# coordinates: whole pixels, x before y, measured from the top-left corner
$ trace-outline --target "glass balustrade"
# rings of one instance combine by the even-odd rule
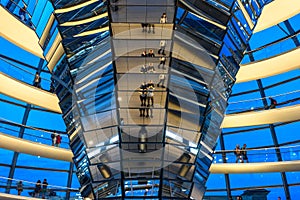
[[[275,148],[276,147],[271,148],[251,149],[246,149],[248,159],[249,163],[262,162],[277,162],[280,160],[277,158],[281,157],[283,162],[284,161],[289,161],[300,160],[300,145],[294,145],[296,146],[292,146],[284,147],[286,146]],[[239,164],[243,160],[238,158],[237,157],[234,152],[234,148],[233,150],[217,151],[216,151],[214,155],[214,159],[213,163],[224,163],[223,159],[225,158],[227,164],[228,163],[236,163],[237,160]],[[244,162],[247,163],[246,159]]]
[[[290,36],[280,40],[251,51],[250,52],[246,52],[242,61],[242,64],[246,64],[253,61],[259,61],[267,59],[271,59],[272,57],[280,55],[284,53],[286,53],[295,49],[296,48],[295,44],[295,40],[300,40],[300,33],[298,32],[297,34]]]
[[[229,103],[228,107],[227,108],[226,114],[243,113],[241,112],[258,111],[267,110],[277,108],[281,108],[289,106],[298,105],[300,102],[300,90],[296,90],[288,93],[284,93],[276,96],[261,98],[257,99],[253,99]],[[270,98],[271,98],[277,101],[276,105],[273,105]]]
[[[37,183],[35,182],[24,180],[16,179],[12,179],[0,176],[0,187],[2,187],[6,188],[8,182],[11,182],[11,191],[12,191],[10,195],[18,195],[18,187],[20,191],[20,196],[31,197],[47,199],[52,200],[76,200],[83,199],[80,194],[78,188],[70,188],[62,186],[57,185],[53,185],[49,183],[48,182],[47,189],[43,188],[43,179],[39,180],[41,181],[41,189],[39,193],[37,193],[35,189]],[[66,191],[77,192],[74,194],[76,195],[69,198],[68,199],[62,196],[59,195]],[[20,183],[21,180],[21,185]]]
[[[36,28],[32,22],[31,20],[33,11],[36,5],[36,3],[34,3],[34,1],[31,1],[27,4],[29,5],[25,5],[23,1],[3,0],[5,1],[0,1],[0,4],[4,7],[12,14],[17,18],[23,23],[29,27],[35,30]],[[31,3],[33,2],[33,4]]]
[[[24,134],[22,139],[24,139],[33,142],[40,143],[38,144],[52,145],[52,141],[51,134],[55,132],[53,131],[48,131],[32,127],[21,125],[14,124],[10,123],[7,121],[3,121],[3,119],[0,119],[0,133],[7,134],[18,138],[20,126],[25,128]],[[60,134],[61,138],[62,136],[62,141],[60,145],[58,146],[61,148],[69,149],[69,140],[67,136],[68,135]]]

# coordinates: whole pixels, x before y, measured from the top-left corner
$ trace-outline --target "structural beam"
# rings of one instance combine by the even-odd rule
[[[41,198],[28,197],[17,195],[10,194],[4,193],[0,193],[0,199],[3,200],[41,200]]]
[[[243,82],[260,79],[272,76],[290,71],[296,69],[298,69],[300,65],[299,60],[300,52],[300,48],[298,48],[283,54],[260,61],[256,62],[250,62],[249,64],[241,65],[236,77],[236,83]]]
[[[221,128],[227,128],[240,127],[251,126],[267,124],[272,124],[282,122],[286,122],[295,121],[300,119],[300,105],[294,105],[296,106],[291,106],[280,108],[276,108],[268,110],[260,111],[252,111],[243,113],[235,114],[225,115],[224,119],[221,125]]]
[[[212,164],[210,168],[210,172],[214,174],[231,174],[256,173],[277,172],[285,172],[300,171],[300,163],[299,159],[294,161],[290,161],[274,162],[270,162],[250,163],[228,163]]]
[[[2,37],[21,48],[28,52],[33,54],[41,58],[44,58],[43,54],[43,50],[39,44],[39,39],[34,30],[33,30],[24,24],[5,9],[4,8],[0,6],[0,37]]]
[[[294,16],[299,13],[300,13],[300,1],[298,0],[288,0],[290,1],[284,0],[275,0],[270,3],[266,5],[263,9],[262,13],[254,29],[254,33],[257,32],[261,31],[280,23]]]
[[[0,139],[1,143],[0,144],[0,148],[11,150],[17,152],[22,153],[39,156],[52,159],[65,161],[70,162],[72,162],[73,154],[70,150],[65,149],[47,145],[38,143],[12,136],[1,133],[0,134]]]
[[[11,97],[28,103],[53,111],[53,112],[62,113],[62,112],[59,106],[59,100],[56,95],[38,88],[27,84],[10,77],[1,72],[0,73],[0,78],[1,82],[0,87],[0,93]]]

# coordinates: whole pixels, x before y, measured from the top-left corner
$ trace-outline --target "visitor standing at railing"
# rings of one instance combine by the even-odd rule
[[[245,143],[241,149],[242,156],[243,158],[243,162],[247,161],[245,162],[249,163],[247,155],[247,149],[246,151],[247,146]]]
[[[47,191],[47,188],[48,184],[47,179],[44,179],[42,185],[42,198],[44,199],[46,195]]]
[[[27,21],[26,16],[26,6],[22,6],[24,7],[20,8],[19,13],[20,19],[25,22]]]
[[[240,162],[239,161],[239,159],[242,164],[243,162],[242,153],[240,147],[240,146],[241,145],[237,144],[235,149],[234,152],[234,153],[236,157],[236,163]]]
[[[271,97],[269,97],[270,103],[269,109],[271,109],[276,108],[277,102],[276,100]]]
[[[17,185],[18,196],[19,195],[21,195],[21,193],[23,190],[23,185],[22,181],[19,181]]]

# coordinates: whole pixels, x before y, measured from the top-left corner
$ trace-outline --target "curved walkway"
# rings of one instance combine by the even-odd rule
[[[8,149],[14,151],[48,158],[70,162],[72,162],[73,153],[69,150],[64,149],[41,144],[22,139],[16,137],[10,136],[0,133],[0,148]],[[300,171],[300,161],[295,161],[270,162],[250,163],[228,163],[212,164],[210,168],[210,172],[216,174],[221,173],[219,174],[229,173],[227,174],[240,173],[256,173],[267,172]]]
[[[296,106],[291,106],[280,108],[276,108],[268,110],[260,111],[252,111],[243,113],[235,114],[225,115],[224,119],[221,125],[221,128],[230,128],[237,127],[252,126],[257,125],[270,124],[282,122],[286,122],[295,121],[300,119],[300,105],[294,105]]]
[[[62,8],[55,10],[56,15],[57,14],[64,13],[79,9],[89,5],[98,1],[99,0],[88,0],[90,1],[85,1],[82,3],[76,4],[72,6],[64,8]]]
[[[300,52],[300,48],[298,48],[293,50],[277,56],[271,58],[256,62],[250,62],[249,64],[241,65],[236,77],[236,83],[250,81],[272,76],[293,70],[299,68],[300,64],[299,62]]]
[[[3,200],[38,200],[41,198],[28,197],[15,195],[4,193],[0,193],[0,199]]]
[[[0,7],[0,37],[2,37],[21,48],[28,52],[29,52],[41,58],[44,58],[43,54],[43,50],[39,44],[39,39],[36,34],[34,30],[25,25],[5,9],[1,6]]]
[[[294,16],[299,13],[300,13],[300,1],[296,0],[289,0],[291,1],[283,0],[275,0],[277,1],[273,1],[265,6],[263,9],[261,16],[260,16],[256,25],[254,29],[254,33],[257,32],[261,31],[273,26],[290,18]]]
[[[63,113],[62,112],[59,106],[59,100],[56,95],[51,93],[35,87],[22,82],[8,76],[1,72],[0,73],[0,78],[1,82],[0,87],[0,93],[25,102],[31,104],[59,113]]]
[[[214,174],[234,174],[239,173],[237,174],[246,173],[254,173],[275,172],[283,172],[300,171],[300,160],[294,160],[296,161],[291,161],[271,162],[249,163],[228,163],[212,164],[210,168],[210,172]]]
[[[52,159],[65,161],[69,162],[73,162],[72,157],[73,157],[73,153],[69,150],[48,145],[41,144],[27,140],[12,136],[4,134],[0,132],[0,148],[11,150],[17,152],[22,153],[39,156]]]

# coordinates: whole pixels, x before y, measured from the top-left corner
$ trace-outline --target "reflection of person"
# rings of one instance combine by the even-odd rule
[[[160,74],[159,77],[159,82],[157,83],[157,87],[160,87],[160,84],[162,88],[165,88],[164,84],[166,76],[164,75],[166,74]]]
[[[141,69],[140,70],[141,73],[147,73],[147,66],[146,65],[142,65]]]
[[[163,13],[160,19],[160,23],[167,23],[167,18],[166,13]]]
[[[146,101],[147,99],[146,92],[144,91],[140,94],[140,98],[141,106],[139,110],[140,112],[140,117],[145,117],[145,111]]]
[[[141,55],[141,57],[147,57],[148,56],[146,52],[147,51],[143,51]]]
[[[149,63],[148,67],[147,72],[152,73],[156,72],[155,71],[155,69],[153,63]]]
[[[154,102],[154,88],[152,85],[148,87],[147,94],[147,104],[148,102],[147,106],[150,107],[148,106],[153,106]]]
[[[166,55],[165,54],[166,40],[161,40],[160,43],[160,49],[158,50],[158,54]]]
[[[155,57],[155,55],[152,49],[150,49],[148,55],[148,57]]]
[[[158,69],[160,69],[161,64],[162,66],[162,68],[165,69],[165,66],[166,58],[167,57],[164,56],[160,57],[160,60],[159,58],[160,62],[158,66]]]
[[[241,149],[241,151],[243,158],[244,163],[246,161],[248,163],[249,163],[247,155],[247,150],[246,149],[247,145],[245,143]]]
[[[142,32],[147,32],[147,29],[148,23],[141,23],[142,28]]]
[[[152,26],[152,31],[154,35],[155,33],[155,28],[154,24],[148,24],[149,30],[148,28],[148,33],[151,33],[151,28]]]

